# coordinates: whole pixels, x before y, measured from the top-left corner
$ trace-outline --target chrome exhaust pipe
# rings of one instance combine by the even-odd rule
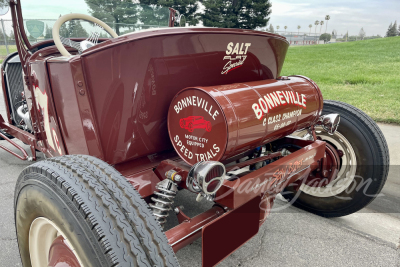
[[[18,115],[22,118],[27,128],[28,129],[32,131],[32,125],[29,113],[29,111],[28,111],[24,113],[23,109],[28,109],[27,105],[25,104],[18,107],[17,111]]]
[[[338,114],[329,114],[325,115],[322,115],[319,119],[316,124],[316,126],[321,126],[328,134],[332,135],[336,132],[340,122],[340,115]]]

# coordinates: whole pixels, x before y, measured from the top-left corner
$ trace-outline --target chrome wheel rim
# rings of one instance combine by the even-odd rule
[[[75,250],[69,241],[66,236],[53,222],[46,218],[42,217],[37,217],[32,223],[29,230],[29,251],[31,262],[32,267],[39,267],[48,266],[49,260],[49,256],[50,248],[53,242],[57,237],[61,235],[64,239],[66,244],[71,250],[79,262],[80,266],[83,266],[81,261]]]
[[[352,183],[356,174],[357,166],[357,159],[353,148],[349,141],[339,132],[337,131],[332,135],[328,134],[322,127],[316,127],[315,130],[318,137],[332,145],[338,150],[340,150],[343,152],[343,156],[341,158],[341,165],[337,175],[335,179],[331,181],[328,185],[321,187],[314,187],[303,184],[300,186],[299,190],[309,195],[317,197],[330,197],[338,195],[346,190]],[[307,129],[299,132],[296,132],[292,135],[300,137],[304,137],[308,135]]]

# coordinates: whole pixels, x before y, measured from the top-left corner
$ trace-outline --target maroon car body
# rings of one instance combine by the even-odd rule
[[[94,156],[114,166],[148,202],[157,190],[156,185],[165,179],[170,171],[184,178],[178,187],[190,190],[192,185],[186,182],[196,164],[201,161],[218,161],[226,165],[228,170],[250,166],[262,161],[270,164],[241,174],[234,180],[224,180],[213,198],[214,208],[190,219],[178,210],[179,225],[165,232],[169,243],[175,252],[203,236],[203,266],[212,266],[217,264],[258,232],[259,226],[265,222],[277,194],[294,181],[325,178],[326,167],[339,165],[337,158],[326,156],[327,144],[317,139],[313,128],[320,118],[323,106],[323,98],[318,86],[311,80],[301,76],[281,77],[281,71],[289,44],[282,36],[252,30],[205,28],[169,28],[138,32],[111,39],[102,39],[100,43],[78,54],[73,48],[67,48],[73,56],[63,58],[51,41],[31,45],[25,33],[20,4],[12,0],[10,3],[17,46],[23,72],[23,91],[32,124],[32,130],[28,131],[14,119],[10,96],[2,67],[2,86],[6,101],[7,118],[0,117],[0,128],[10,136],[20,139],[31,147],[32,159],[36,160],[36,151],[42,151],[46,157],[80,154]],[[282,150],[243,162],[241,158],[250,157],[266,144],[296,148],[283,157]],[[315,140],[303,140],[285,137],[295,131],[309,128]],[[27,153],[14,143],[24,154],[20,159],[28,159]],[[222,246],[224,250],[220,254],[213,253]],[[237,238],[227,242],[231,233]],[[236,230],[238,226],[242,229],[240,235]],[[56,256],[62,252],[52,251]],[[171,9],[171,19],[175,15]]]
[[[23,131],[11,117],[12,109],[7,105],[7,118],[0,117],[0,128],[31,146],[32,158],[36,160],[36,150],[41,151],[48,157],[76,154],[92,155],[113,165],[138,191],[145,198],[153,195],[157,183],[164,179],[167,169],[176,169],[182,176],[190,170],[190,165],[184,165],[175,151],[168,134],[167,116],[170,105],[176,94],[184,88],[200,86],[209,87],[231,84],[236,84],[254,82],[264,84],[279,78],[289,43],[283,37],[269,33],[237,29],[195,28],[171,28],[140,32],[113,39],[106,40],[82,53],[69,58],[61,57],[56,48],[49,42],[30,45],[25,34],[20,5],[11,0],[11,6],[18,50],[24,74],[24,92],[33,126],[33,132]],[[201,228],[226,211],[216,208],[165,232],[175,252],[201,235]],[[187,116],[179,120],[180,129],[192,133],[197,128],[218,136],[218,127],[213,127],[203,116]],[[217,201],[234,210],[257,194],[235,197],[234,190],[237,186],[226,181],[220,192],[232,191],[231,195]],[[313,153],[304,164],[310,167],[295,175],[290,180],[306,175],[317,166],[317,162],[323,155],[324,143],[316,141],[307,150]],[[244,125],[240,132],[249,132],[240,139],[246,144],[240,151],[247,152],[259,145],[258,139],[250,138],[252,129]],[[266,219],[270,209],[260,209],[252,235],[256,233],[259,225]],[[299,161],[309,154],[298,152],[288,159],[288,163]],[[276,133],[276,138],[289,134],[293,130],[285,128]],[[322,108],[322,96],[317,92],[315,101],[318,109]],[[268,204],[274,194],[264,194],[262,203]],[[227,56],[229,45],[238,56]],[[8,96],[7,87],[3,78],[3,93]],[[256,175],[249,180],[259,181],[260,177]],[[231,250],[217,260],[221,260],[235,249]],[[263,170],[261,177],[272,170]],[[246,240],[242,240],[233,247],[239,246]],[[320,90],[312,83],[313,90]],[[311,86],[307,80],[304,85]],[[73,54],[74,49],[68,48]],[[187,235],[192,232],[197,234]]]

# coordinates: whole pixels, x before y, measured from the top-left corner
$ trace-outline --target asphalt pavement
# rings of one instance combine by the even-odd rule
[[[311,214],[291,206],[284,209],[278,209],[288,205],[281,197],[277,199],[274,210],[257,235],[217,266],[400,266],[400,250],[399,246],[400,236],[400,127],[391,125],[379,124],[388,142],[391,158],[391,167],[389,173],[389,178],[380,196],[364,209],[354,214],[338,218],[328,219]],[[19,174],[30,162],[21,161],[0,149],[0,266],[21,266],[18,250],[14,225],[13,204],[14,186]],[[177,252],[177,256],[182,266],[201,266],[201,239]],[[176,204],[185,206],[185,211],[189,216],[193,216],[208,208],[210,204],[204,201],[200,205],[196,205],[193,194],[180,192],[176,199]],[[0,114],[4,114],[4,105],[1,93],[0,96]],[[0,145],[11,146],[4,141],[0,141]],[[171,217],[170,225],[177,219]],[[43,155],[39,154],[39,160],[43,160]],[[17,141],[29,151],[28,147]]]

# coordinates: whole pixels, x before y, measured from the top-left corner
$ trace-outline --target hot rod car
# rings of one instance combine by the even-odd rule
[[[25,1],[9,0],[17,50],[3,61],[1,70],[2,86],[6,108],[6,117],[0,116],[0,137],[20,150],[20,154],[0,144],[2,148],[23,160],[36,160],[38,150],[46,158],[27,167],[20,175],[15,188],[15,224],[22,266],[179,266],[175,252],[201,237],[203,266],[215,266],[255,235],[270,213],[278,193],[297,207],[325,217],[343,216],[356,212],[370,203],[382,189],[388,174],[389,159],[387,143],[377,125],[361,110],[342,102],[325,100],[317,84],[305,76],[280,76],[289,44],[284,37],[264,32],[238,29],[173,27],[177,16],[174,10],[153,5],[147,6],[124,1],[110,1],[103,5],[96,5],[97,1],[82,1],[81,5],[64,5],[59,12],[54,10],[62,2],[23,6]],[[174,207],[174,198],[183,189],[196,195],[196,200],[213,202],[212,208],[194,217],[187,216],[180,207]],[[44,38],[39,28],[46,13],[55,16],[50,38]],[[177,216],[179,224],[169,230],[163,228],[170,215]],[[31,148],[27,153],[14,139],[20,140]],[[121,17],[136,20],[133,24],[120,23]],[[89,34],[85,37],[75,34],[78,30]],[[152,26],[143,30],[146,19]],[[78,25],[78,19],[89,23]]]
[[[204,129],[208,132],[210,132],[212,128],[211,123],[210,121],[204,120],[204,117],[200,116],[189,116],[189,117],[181,119],[180,120],[180,124],[181,128],[187,129],[189,132],[193,132],[195,128],[196,129]]]

